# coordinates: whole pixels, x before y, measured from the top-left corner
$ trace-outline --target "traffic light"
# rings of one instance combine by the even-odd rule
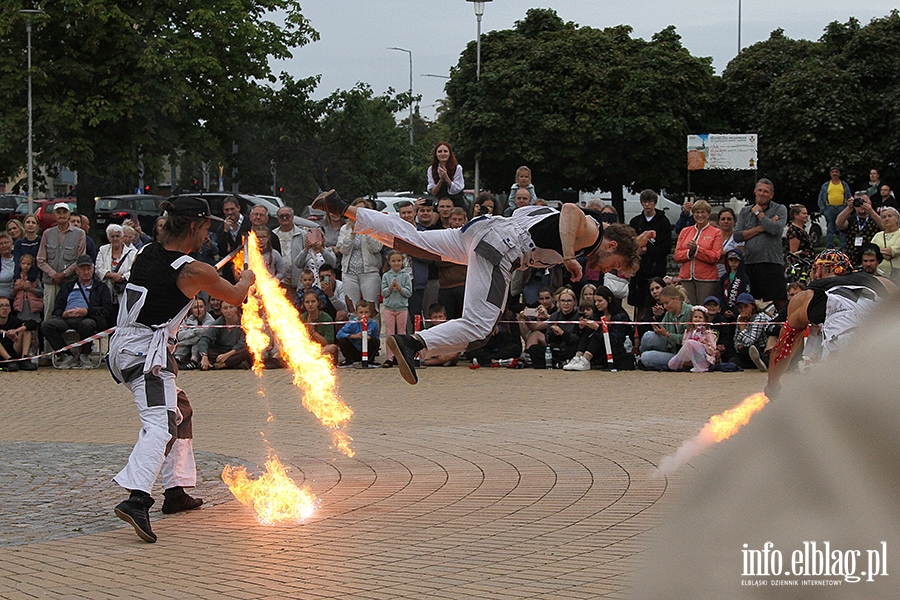
[[[279,197],[281,197],[282,196],[284,191],[284,187],[280,186],[279,185],[277,192]]]
[[[145,185],[143,189],[144,190],[144,194],[149,194],[151,189],[150,185]]]

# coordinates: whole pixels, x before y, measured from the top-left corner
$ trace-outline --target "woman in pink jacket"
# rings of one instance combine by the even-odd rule
[[[711,207],[706,201],[701,200],[694,203],[691,210],[696,225],[682,229],[678,238],[673,260],[681,265],[679,275],[681,283],[687,292],[689,303],[696,305],[700,305],[707,296],[720,296],[717,264],[721,256],[722,248],[722,240],[721,231],[709,223]]]

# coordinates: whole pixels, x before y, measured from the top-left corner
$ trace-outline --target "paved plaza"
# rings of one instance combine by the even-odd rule
[[[395,369],[338,370],[339,392],[356,413],[349,429],[356,455],[350,459],[330,449],[330,434],[305,410],[286,370],[266,371],[260,379],[251,372],[183,372],[178,379],[195,406],[194,431],[200,479],[195,493],[208,503],[196,512],[165,517],[160,512],[162,489],[154,490],[153,527],[160,541],[146,545],[111,510],[126,495],[110,481],[126,459],[140,428],[130,395],[103,370],[62,372],[44,368],[35,373],[0,373],[0,598],[334,598],[545,599],[624,598],[653,542],[653,529],[702,473],[706,455],[666,480],[651,478],[653,466],[699,430],[706,420],[763,387],[764,374],[520,371],[457,368],[423,370],[417,387],[404,384]],[[270,447],[290,470],[291,476],[318,496],[319,508],[305,524],[260,525],[250,510],[233,499],[219,477],[224,465],[244,465],[257,475]]]

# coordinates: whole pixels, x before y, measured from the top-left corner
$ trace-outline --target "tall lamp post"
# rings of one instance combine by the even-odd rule
[[[476,81],[480,81],[481,59],[481,24],[485,3],[493,0],[466,0],[472,2],[474,6],[477,23],[476,54]],[[476,198],[480,190],[480,159],[476,153],[474,191]]]
[[[741,21],[742,13],[742,0],[738,0],[738,28],[737,35],[738,55],[740,52],[742,47],[741,44],[741,33],[742,25]]]
[[[409,131],[410,145],[414,145],[413,120],[413,104],[412,100],[413,88],[413,55],[411,50],[397,47],[390,47],[387,49],[404,52],[409,55],[409,84],[410,104],[409,127]]]
[[[26,21],[27,45],[27,66],[28,74],[27,97],[28,129],[27,147],[28,209],[29,214],[33,213],[33,202],[34,198],[33,187],[33,150],[32,141],[33,135],[32,106],[32,80],[31,41],[32,23],[34,17],[43,14],[43,11],[35,9],[22,9],[17,12],[25,17]]]

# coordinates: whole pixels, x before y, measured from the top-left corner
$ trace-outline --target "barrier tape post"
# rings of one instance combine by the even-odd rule
[[[368,369],[368,317],[364,317],[361,319],[362,329],[362,336],[361,340],[362,348],[362,361],[359,368],[364,369]]]
[[[414,329],[415,333],[421,332],[422,327],[422,317],[419,313],[414,316]],[[417,352],[417,357],[418,361],[417,368],[426,368],[426,364],[424,359],[421,354],[421,352]]]
[[[601,317],[601,325],[607,352],[607,362],[610,367],[610,372],[618,372],[614,365],[613,359],[613,355],[607,320],[606,317]]]

